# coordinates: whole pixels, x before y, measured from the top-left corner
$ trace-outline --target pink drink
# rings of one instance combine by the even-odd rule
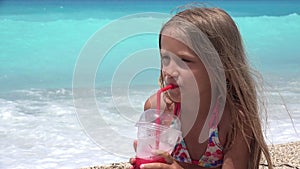
[[[134,166],[134,169],[140,169],[140,165],[142,164],[153,163],[166,163],[165,159],[161,157],[155,157],[151,159],[147,159],[139,158],[137,156],[136,161],[136,162]]]
[[[160,110],[160,101],[161,93],[170,89],[177,88],[178,86],[173,85],[169,85],[160,89],[157,93],[157,109],[150,109],[145,111],[140,118],[139,122],[137,123],[138,129],[138,141],[136,155],[136,162],[134,166],[135,169],[139,169],[141,164],[153,163],[157,162],[158,163],[167,163],[163,157],[157,156],[153,154],[156,150],[160,150],[166,152],[171,153],[176,143],[180,139],[181,133],[180,128],[180,121],[177,116],[172,114],[164,113]],[[170,124],[174,124],[171,127]]]

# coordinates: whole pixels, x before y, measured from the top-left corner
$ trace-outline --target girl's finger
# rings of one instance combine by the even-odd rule
[[[137,140],[134,140],[133,145],[135,153],[136,152],[137,144]]]
[[[170,165],[169,164],[159,163],[149,163],[145,164],[142,164],[140,167],[140,169],[170,169]]]
[[[158,150],[154,152],[156,153],[155,154],[164,158],[167,164],[172,164],[174,161],[173,157],[168,153],[164,151]]]
[[[130,164],[134,165],[136,162],[136,158],[130,158],[129,161]]]

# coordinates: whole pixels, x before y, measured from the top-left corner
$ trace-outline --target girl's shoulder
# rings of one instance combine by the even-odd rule
[[[157,103],[157,99],[155,93],[154,95],[150,96],[146,101],[144,105],[144,110],[153,109],[155,109],[157,105],[156,101]]]
[[[157,107],[157,96],[158,95],[154,94],[150,96],[146,101],[144,105],[144,110],[152,109],[156,109]],[[164,96],[166,95],[162,95],[160,101],[161,99],[160,103],[161,101],[160,105],[162,110],[167,111],[172,111],[173,109],[173,102],[166,97]]]
[[[218,125],[219,137],[220,141],[224,148],[224,144],[225,146],[227,142],[231,142],[233,140],[228,140],[232,138],[230,137],[228,136],[231,135],[233,131],[233,127],[235,127],[234,123],[235,123],[232,118],[232,113],[234,113],[235,112],[231,112],[230,109],[225,107],[225,108],[222,115],[221,119]],[[252,133],[251,128],[247,127],[242,128],[244,129],[239,128],[235,128],[235,130],[237,133],[238,134],[245,133],[248,135],[252,135]],[[240,109],[238,109],[237,112],[242,113],[244,112]]]

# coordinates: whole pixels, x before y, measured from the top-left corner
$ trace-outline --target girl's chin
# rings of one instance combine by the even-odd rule
[[[179,90],[178,89],[174,89],[169,91],[168,90],[168,95],[169,95],[171,100],[175,102],[180,102],[181,100],[181,94]]]

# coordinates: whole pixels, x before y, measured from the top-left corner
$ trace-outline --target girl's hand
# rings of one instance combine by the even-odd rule
[[[163,151],[157,150],[155,153],[155,154],[164,158],[166,162],[167,163],[154,163],[142,164],[140,167],[140,169],[183,169],[172,157],[169,153]],[[129,161],[132,166],[131,165],[131,169],[133,169],[136,162],[136,159],[131,157]],[[138,140],[134,140],[133,145],[135,151],[136,153],[137,141]]]
[[[136,160],[133,156],[133,158],[130,158],[129,163],[133,166],[130,168],[133,168],[134,164],[135,166]],[[134,140],[133,145],[135,153],[136,152],[137,144],[137,140]]]
[[[165,159],[166,163],[154,163],[142,164],[140,167],[140,169],[183,169],[172,157],[169,153],[162,151],[159,150],[155,152],[156,154],[157,155],[163,157]]]

